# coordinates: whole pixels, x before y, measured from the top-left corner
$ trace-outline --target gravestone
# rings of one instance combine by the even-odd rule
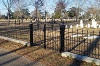
[[[87,27],[90,28],[91,25],[88,23]]]
[[[68,28],[67,24],[65,28]]]
[[[94,35],[94,36],[82,37],[86,39],[86,38],[91,39],[93,39],[100,38],[100,36],[98,36]]]
[[[97,28],[97,22],[94,22],[94,26],[92,27]]]
[[[96,28],[97,28],[97,24],[98,25],[96,21],[94,20],[96,19],[92,19],[92,23],[91,27]]]
[[[70,28],[73,28],[72,24],[71,26],[70,24]]]
[[[95,19],[92,19],[92,24],[91,26],[92,28],[95,22]]]
[[[80,20],[80,27],[83,28],[83,20]]]
[[[98,26],[99,26],[98,22],[97,25]]]
[[[70,37],[77,37],[84,36],[82,34],[74,34]]]
[[[80,25],[76,24],[76,28],[79,28],[79,26]]]
[[[88,26],[89,25],[85,25],[86,29]]]

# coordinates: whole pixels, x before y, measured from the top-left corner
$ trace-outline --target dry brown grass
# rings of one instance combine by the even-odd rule
[[[29,59],[34,62],[40,62],[44,64],[46,66],[71,66],[69,65],[74,66],[79,66],[80,63],[80,66],[96,66],[96,65],[91,63],[91,64],[85,62],[81,62],[73,59],[69,57],[70,58],[61,57],[59,53],[54,52],[50,50],[46,50],[39,46],[29,47],[24,47],[23,45],[16,43],[1,39],[0,40],[0,48],[4,48],[5,49],[10,53],[15,53],[19,55],[21,55]]]

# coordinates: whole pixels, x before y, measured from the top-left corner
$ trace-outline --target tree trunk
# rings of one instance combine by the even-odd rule
[[[37,7],[36,9],[36,23],[37,21]]]
[[[22,24],[23,22],[23,15],[22,17]]]
[[[36,19],[38,30],[39,28],[39,23],[38,12],[37,13],[38,9],[36,7]]]
[[[10,25],[10,13],[8,9],[8,25]]]
[[[78,18],[76,14],[76,23],[78,20]]]
[[[45,11],[45,24],[46,22],[46,9]]]

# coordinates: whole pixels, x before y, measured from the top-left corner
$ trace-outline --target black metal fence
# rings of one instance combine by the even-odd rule
[[[38,27],[37,23],[30,23],[30,25],[28,26],[17,26],[11,27],[13,26],[4,27],[0,28],[0,35],[3,36],[12,38],[30,42],[31,46],[37,45],[41,45],[45,48],[43,49],[48,49],[53,50],[57,52],[61,52],[59,53],[66,51],[71,52],[73,53],[82,55],[87,56],[94,58],[96,58],[100,59],[100,32],[99,28],[96,29],[92,28],[85,28],[83,29],[79,28],[81,29],[73,28],[69,28],[65,29],[65,25],[61,25],[56,23],[40,23]]]
[[[73,53],[82,55],[91,57],[100,59],[100,32],[99,28],[95,29],[91,28],[78,29],[72,28],[74,29],[66,29],[65,32],[65,51],[72,52]]]
[[[11,38],[19,40],[26,41],[28,42],[30,39],[29,40],[30,33],[29,29],[30,31],[30,27],[28,26],[3,26],[5,27],[0,27],[0,35],[2,36]]]
[[[70,28],[65,29],[65,25],[53,24],[54,25],[50,24],[46,24],[46,25],[43,26],[45,27],[40,27],[40,29],[33,32],[34,36],[32,37],[37,36],[37,38],[40,40],[38,41],[37,39],[37,43],[40,42],[41,45],[41,41],[45,49],[48,49],[56,51],[61,53],[62,52],[66,51],[71,52],[73,53],[82,55],[87,56],[94,58],[96,58],[100,59],[100,51],[99,53],[100,49],[100,39],[99,41],[100,37],[100,31],[98,27],[97,29],[91,28],[85,28],[83,29],[79,28],[81,29],[73,28],[74,29]],[[36,31],[39,31],[37,32],[38,36],[36,34],[34,34]],[[42,39],[39,39],[39,35],[41,38]],[[35,38],[32,40],[36,40]],[[33,43],[35,43],[34,41]]]
[[[66,51],[71,52],[73,53],[82,55],[91,57],[100,59],[100,51],[99,53],[100,49],[100,29],[98,28],[96,29],[92,28],[88,28],[80,29],[82,28],[78,29],[74,28],[73,29],[71,28],[65,29],[65,26],[63,25],[55,24],[51,25],[53,24],[48,24],[44,25],[44,27],[39,29],[40,30],[37,30],[34,32],[33,33],[34,35],[33,40],[36,40],[35,38],[37,37],[38,41],[37,39],[37,43],[36,42],[32,42],[36,44],[42,40],[41,41],[45,49],[50,49],[61,53],[62,52]],[[40,34],[38,36],[35,34],[34,33],[37,31],[38,31],[37,34]],[[40,38],[41,36],[41,39]]]
[[[33,34],[31,31],[30,35],[31,33],[30,38],[30,39],[34,39],[29,41],[31,42],[30,43],[34,46],[35,45],[41,45],[46,49],[54,50],[58,52],[59,52],[60,44],[59,45],[60,41],[60,25],[55,23],[54,24],[50,23],[43,24],[39,25],[39,26],[38,28],[37,24],[32,24],[31,22],[31,29],[33,30]],[[32,27],[33,25],[33,29]]]
[[[58,52],[59,52],[60,48],[60,25],[58,24],[52,24],[54,25],[50,24],[48,24],[43,28],[45,29],[45,33],[46,33],[44,37],[46,40],[44,41],[46,46],[46,49],[49,49],[54,50]],[[45,43],[45,41],[46,41],[46,42]]]

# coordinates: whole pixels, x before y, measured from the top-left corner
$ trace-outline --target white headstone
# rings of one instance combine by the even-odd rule
[[[67,24],[66,27],[67,28],[68,28]]]
[[[97,28],[97,22],[94,22],[94,26],[92,27]]]
[[[96,19],[92,19],[92,23],[91,27],[96,28],[97,28],[98,25],[96,21],[94,20]]]
[[[92,24],[91,26],[92,28],[95,21],[95,19],[92,19]]]
[[[68,20],[70,20],[69,17]]]
[[[80,20],[80,27],[83,28],[83,20]]]
[[[87,28],[87,25],[84,26]]]
[[[90,26],[89,22],[87,27],[90,28],[91,24]]]
[[[82,36],[82,34],[74,34],[70,37],[77,37]]]
[[[76,28],[80,27],[78,26],[80,25],[76,24]]]
[[[72,24],[71,26],[70,24],[70,28],[73,28]]]
[[[100,36],[93,35],[95,36],[90,36],[86,37],[88,36],[84,37],[83,38],[93,39],[100,38]]]
[[[98,22],[97,24],[97,28],[99,26]]]

